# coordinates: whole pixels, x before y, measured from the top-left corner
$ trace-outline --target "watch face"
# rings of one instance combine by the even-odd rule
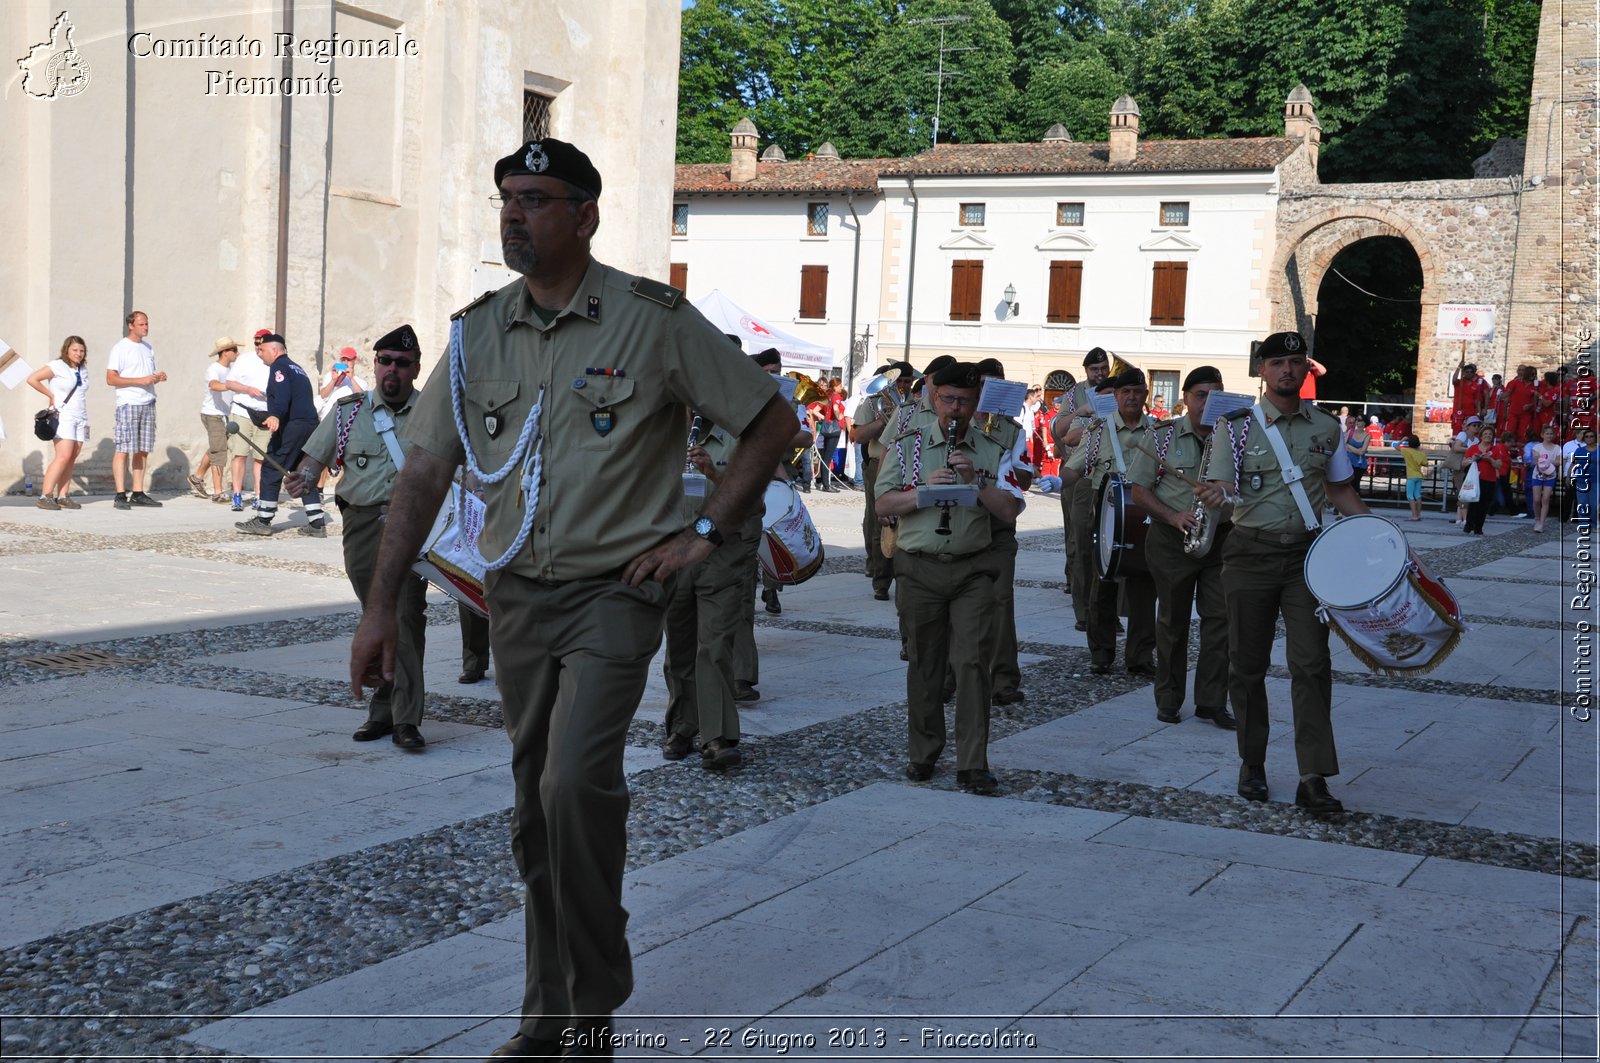
[[[694,528],[695,532],[699,535],[706,536],[710,534],[714,527],[713,522],[707,517],[702,516],[695,521]]]

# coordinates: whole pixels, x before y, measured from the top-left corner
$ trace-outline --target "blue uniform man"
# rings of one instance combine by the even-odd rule
[[[242,534],[271,535],[283,476],[282,469],[295,467],[300,459],[302,449],[318,423],[313,387],[304,370],[289,358],[282,335],[268,334],[257,348],[257,354],[268,367],[266,428],[271,432],[267,450],[267,460],[261,470],[256,517],[234,525]],[[327,534],[320,493],[313,480],[305,486],[307,493],[301,496],[307,519],[307,533],[320,538]]]

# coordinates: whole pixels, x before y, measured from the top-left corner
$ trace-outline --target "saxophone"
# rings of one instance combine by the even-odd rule
[[[1192,512],[1195,522],[1194,528],[1185,533],[1183,545],[1186,554],[1195,557],[1203,557],[1210,552],[1215,540],[1217,528],[1232,519],[1233,506],[1231,502],[1225,502],[1221,507],[1209,507],[1199,497],[1195,495]],[[1212,447],[1217,433],[1215,427],[1206,440],[1200,460],[1198,480],[1209,463]]]

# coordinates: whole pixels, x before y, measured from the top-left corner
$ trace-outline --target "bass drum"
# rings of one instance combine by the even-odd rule
[[[823,542],[794,484],[783,481],[772,481],[764,492],[763,534],[758,546],[758,556],[761,567],[770,579],[785,585],[797,585],[809,579],[821,569],[824,559]]]
[[[1102,482],[1097,499],[1094,541],[1096,566],[1101,579],[1112,580],[1122,579],[1131,574],[1148,574],[1145,541],[1152,520],[1147,512],[1133,500],[1126,481],[1120,475],[1113,473]]]

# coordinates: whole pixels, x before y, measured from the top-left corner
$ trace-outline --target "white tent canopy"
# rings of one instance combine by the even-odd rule
[[[693,302],[697,309],[723,333],[739,337],[744,351],[752,354],[770,348],[779,349],[784,369],[797,369],[814,376],[828,373],[834,365],[833,348],[804,340],[771,325],[742,307],[717,289]]]

